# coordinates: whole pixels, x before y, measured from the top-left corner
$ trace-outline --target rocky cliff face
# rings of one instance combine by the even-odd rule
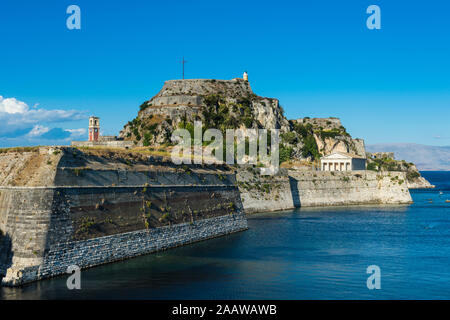
[[[378,152],[374,153],[367,153],[367,169],[372,171],[385,172],[397,171],[405,173],[406,180],[408,188],[412,189],[425,188],[435,188],[426,179],[422,177],[418,169],[413,163],[407,162],[404,160],[394,160],[394,152]]]
[[[136,118],[126,124],[119,136],[124,139],[135,141],[136,145],[157,146],[170,143],[170,136],[174,129],[182,127],[189,129],[195,120],[201,120],[205,128],[215,128],[224,132],[226,129],[251,128],[280,129],[282,140],[281,150],[285,158],[303,160],[313,160],[330,153],[339,151],[364,156],[365,152],[363,139],[352,139],[337,118],[313,119],[307,118],[289,121],[283,114],[283,110],[277,99],[261,97],[253,93],[248,81],[242,79],[224,80],[200,80],[176,80],[166,81],[160,92],[151,99],[142,104]]]
[[[283,142],[292,148],[301,152],[297,157],[302,158],[316,159],[322,156],[331,154],[335,152],[342,152],[364,157],[365,151],[364,140],[360,139],[353,139],[341,123],[340,119],[336,118],[312,118],[306,117],[299,119],[290,121],[293,132],[297,134],[296,139],[288,139],[287,134],[283,136]],[[294,135],[290,133],[290,138]]]
[[[170,142],[170,135],[177,127],[185,127],[197,120],[201,121],[208,128],[215,128],[223,130],[229,128],[273,128],[289,131],[289,123],[283,115],[277,99],[259,97],[253,93],[248,82],[241,79],[227,80],[199,80],[177,80],[167,81],[159,93],[151,99],[143,103],[136,118],[125,125],[119,136],[127,140],[132,140],[141,145],[159,145]]]

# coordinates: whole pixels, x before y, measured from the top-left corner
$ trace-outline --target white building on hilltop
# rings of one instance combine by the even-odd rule
[[[344,171],[365,170],[366,168],[366,158],[361,157],[354,155],[348,154],[346,153],[336,152],[321,158],[321,171]]]

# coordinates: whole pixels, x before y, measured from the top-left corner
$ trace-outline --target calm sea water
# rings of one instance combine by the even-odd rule
[[[279,213],[260,214],[250,217],[248,231],[190,245],[113,264],[106,265],[82,271],[82,290],[70,292],[66,287],[66,276],[27,285],[22,288],[0,288],[0,299],[450,299],[450,203],[445,203],[446,198],[450,200],[450,172],[423,172],[424,176],[436,185],[437,189],[411,191],[415,204],[404,206],[368,207],[364,206],[340,208],[303,209]],[[370,265],[378,265],[381,269],[381,290],[368,290],[366,286],[366,268]]]

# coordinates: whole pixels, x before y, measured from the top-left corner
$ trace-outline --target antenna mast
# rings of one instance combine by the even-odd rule
[[[183,56],[182,63],[182,78],[184,81],[185,77],[185,63],[188,61],[184,60],[184,58]]]

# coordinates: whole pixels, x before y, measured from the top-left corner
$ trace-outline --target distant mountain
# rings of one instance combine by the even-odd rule
[[[419,170],[426,171],[450,171],[450,146],[432,146],[409,143],[393,143],[389,144],[381,144],[367,145],[365,149],[369,152],[394,152],[396,160],[405,160],[409,162],[413,162]]]

